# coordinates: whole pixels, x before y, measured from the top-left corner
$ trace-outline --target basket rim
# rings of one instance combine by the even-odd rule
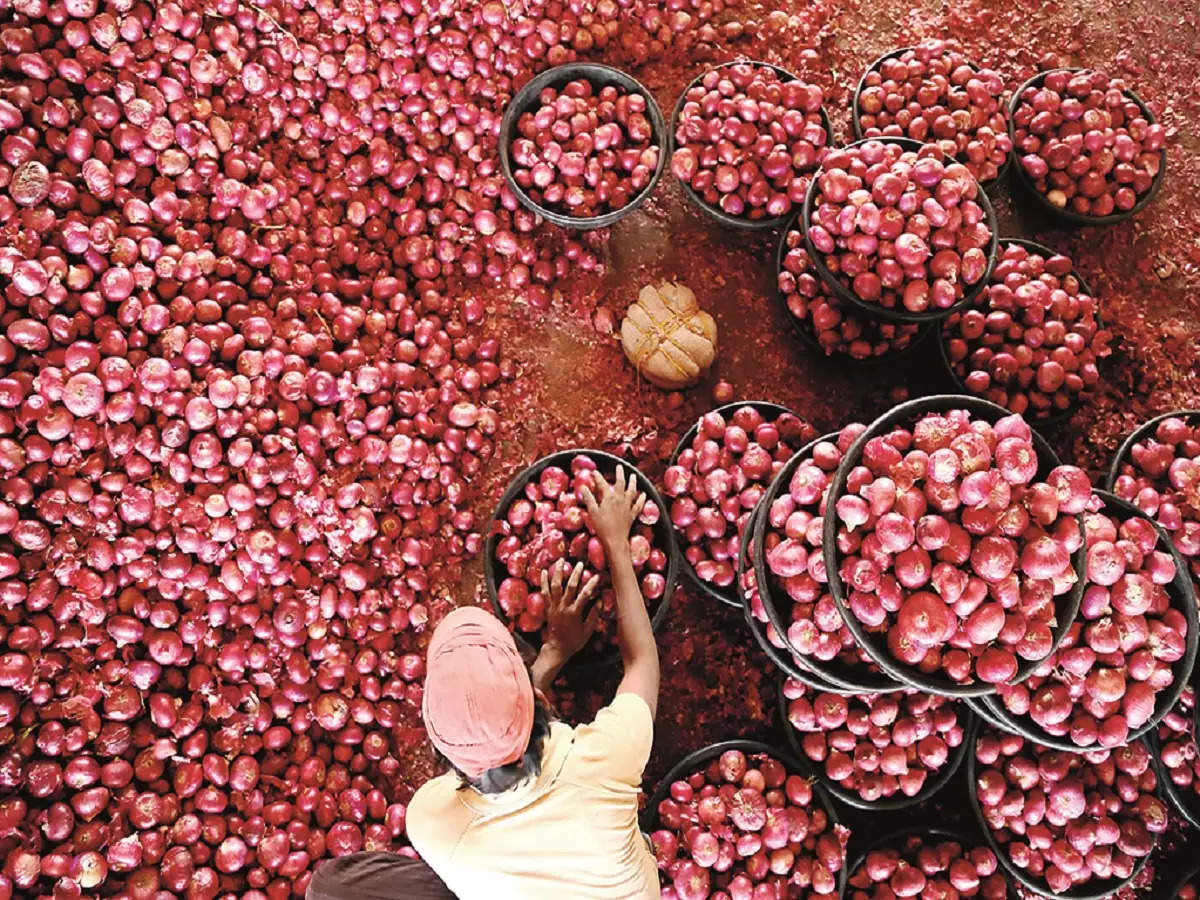
[[[981,681],[960,684],[945,677],[933,677],[895,660],[885,647],[881,649],[875,636],[869,634],[848,607],[845,588],[839,572],[837,542],[838,521],[836,516],[825,516],[823,542],[827,575],[832,596],[848,627],[860,645],[882,670],[908,687],[954,697],[982,697],[995,692],[995,686]],[[831,485],[827,508],[831,508],[845,491],[849,474],[858,463],[867,442],[895,424],[910,422],[929,413],[944,412],[953,409],[965,409],[974,416],[993,422],[1013,414],[995,404],[972,395],[942,394],[915,399],[894,407],[872,422],[845,453]],[[1082,544],[1071,561],[1078,578],[1070,592],[1061,596],[1065,605],[1048,654],[1040,660],[1027,660],[1019,663],[1017,672],[1009,684],[1018,684],[1027,679],[1041,662],[1058,648],[1079,612],[1085,581],[1082,574],[1085,560],[1085,550]],[[1061,465],[1059,457],[1036,429],[1031,427],[1032,439],[1039,461],[1039,475]],[[1076,516],[1082,533],[1082,516]]]
[[[983,210],[991,235],[985,270],[978,282],[950,307],[922,313],[914,313],[862,300],[830,271],[821,254],[816,249],[811,237],[812,218],[819,182],[820,169],[810,182],[801,211],[805,244],[812,262],[824,284],[836,293],[839,298],[868,316],[906,323],[934,323],[970,307],[979,293],[987,286],[998,258],[999,226],[994,207],[985,190],[976,182],[978,189],[974,200]],[[907,151],[919,151],[925,144],[910,138],[884,136],[864,139],[847,144],[845,150],[871,142],[898,144]]]
[[[877,71],[886,60],[899,56],[911,50],[917,49],[918,44],[911,44],[890,50],[874,59],[863,72],[858,81],[851,98],[851,121],[852,133],[857,141],[866,138],[860,123],[860,98],[867,76],[873,71]],[[994,178],[978,182],[986,192],[999,187],[1012,164],[1013,152],[1011,148],[1003,163],[998,168],[997,174]],[[1006,127],[1011,113],[1007,102],[1000,102],[1000,106],[1003,111]],[[979,64],[968,58],[967,63],[977,73],[980,69]]]
[[[804,81],[801,77],[784,68],[765,61],[748,59],[740,59],[712,65],[705,69],[685,86],[675,104],[669,124],[668,132],[669,148],[668,155],[673,156],[678,146],[676,135],[680,115],[688,94],[692,88],[700,84],[709,72],[738,65],[751,65],[771,69],[783,81],[787,80]],[[676,176],[676,180],[692,203],[716,221],[725,226],[746,231],[766,231],[779,227],[788,221],[794,213],[789,212],[781,216],[759,219],[751,219],[730,215],[703,200],[690,185]],[[838,146],[832,124],[824,104],[818,109],[827,135],[826,147]],[[819,166],[809,176],[814,177],[819,170]]]
[[[594,448],[573,448],[556,451],[541,457],[522,469],[512,478],[498,502],[488,523],[482,554],[485,586],[493,613],[509,628],[519,648],[530,653],[536,653],[541,643],[518,631],[500,606],[498,596],[500,566],[494,555],[499,538],[496,528],[510,505],[521,496],[525,486],[550,465],[564,464],[568,470],[572,459],[581,454],[597,461],[597,468],[622,466],[633,472],[648,500],[657,504],[661,517],[652,527],[665,544],[660,548],[668,555],[664,591],[650,614],[652,628],[656,633],[667,616],[678,581],[679,554],[674,539],[673,529],[667,519],[662,499],[653,483],[640,469],[616,455]],[[615,648],[610,652],[580,659],[578,654],[566,663],[564,670],[591,671],[608,668],[620,661],[620,650]]]
[[[967,745],[966,734],[976,714],[959,700],[949,699],[958,706],[962,715],[963,740],[948,756],[947,763],[937,770],[918,793],[910,797],[905,795],[872,801],[865,800],[855,791],[838,784],[825,773],[820,766],[812,764],[815,776],[834,798],[856,809],[879,812],[892,812],[916,806],[930,799],[947,786],[957,773],[962,764]],[[795,755],[802,758],[803,754],[799,745],[798,730],[791,725],[788,715],[788,702],[783,693],[783,679],[779,681],[779,702],[781,727],[790,748]]]
[[[552,67],[535,76],[512,97],[502,115],[497,143],[502,176],[521,204],[554,225],[567,229],[588,230],[610,226],[639,208],[654,192],[665,170],[668,149],[665,119],[652,93],[631,75],[617,68],[600,63],[572,62]],[[511,147],[518,118],[533,106],[542,89],[559,85],[580,78],[602,87],[611,84],[619,85],[628,93],[640,93],[647,102],[647,117],[651,124],[652,139],[659,147],[658,163],[647,185],[623,207],[593,217],[574,217],[548,208],[536,202],[516,182],[512,173]]]
[[[1009,101],[1007,118],[1009,134],[1013,147],[1010,156],[1016,163],[1010,167],[1016,174],[1016,180],[1034,199],[1039,208],[1057,218],[1075,225],[1091,226],[1098,225],[1112,225],[1126,220],[1141,212],[1153,201],[1161,188],[1166,173],[1168,162],[1165,145],[1161,151],[1160,168],[1146,193],[1142,195],[1131,209],[1105,216],[1086,216],[1054,206],[1036,187],[1017,158],[1016,130],[1014,120],[1021,96],[1027,88],[1039,86],[1048,74],[1055,72],[1071,72],[1096,71],[1095,67],[1057,67],[1036,73],[1022,83],[1013,93]],[[1131,89],[1125,88],[1122,92],[1138,106],[1151,125],[1158,121],[1143,99]]]
[[[880,673],[870,673],[861,662],[853,666],[838,662],[834,667],[830,661],[814,660],[799,654],[789,640],[782,615],[776,605],[770,585],[772,576],[766,567],[765,554],[767,511],[789,481],[798,465],[810,457],[817,444],[825,441],[836,442],[840,431],[820,436],[796,452],[780,470],[760,500],[763,511],[756,523],[753,537],[754,557],[753,563],[758,590],[769,621],[784,642],[792,655],[804,659],[816,675],[846,691],[855,692],[888,693],[905,689],[906,685],[891,676],[880,666]]]
[[[672,522],[672,527],[676,534],[676,541],[680,548],[680,566],[689,583],[699,591],[706,599],[715,600],[734,608],[741,607],[740,590],[736,582],[727,588],[720,588],[702,580],[684,553],[684,544],[679,531]],[[752,400],[723,404],[708,411],[728,415],[743,407],[749,406],[764,414],[770,413],[774,417],[765,419],[772,422],[785,414],[800,416],[789,408],[771,401]],[[691,444],[699,430],[704,413],[699,416],[680,438],[666,464],[666,469],[676,464],[681,453]],[[753,510],[742,533],[741,542],[745,542],[750,532]]]
[[[1153,852],[1138,859],[1130,876],[1125,879],[1108,879],[1099,883],[1105,886],[1095,892],[1080,890],[1055,893],[1042,881],[1030,875],[1014,864],[994,835],[983,814],[976,787],[977,781],[977,759],[973,749],[982,729],[978,719],[974,731],[966,740],[970,741],[972,749],[967,758],[968,793],[972,810],[989,846],[1011,878],[1036,895],[1065,900],[1104,900],[1136,879],[1144,868]],[[1156,792],[1161,796],[1162,790],[1156,779]],[[1154,842],[1157,847],[1158,839],[1155,834]]]
[[[1160,543],[1172,557],[1176,568],[1176,576],[1167,588],[1172,598],[1172,608],[1181,608],[1188,623],[1200,623],[1200,616],[1190,569],[1174,545],[1168,533],[1151,517],[1132,504],[1108,492],[1094,489],[1092,493],[1103,501],[1102,512],[1119,517],[1122,522],[1137,517],[1152,524]],[[1155,694],[1155,712],[1145,724],[1130,732],[1125,743],[1129,743],[1154,732],[1161,721],[1175,706],[1192,678],[1200,639],[1196,627],[1189,627],[1185,642],[1185,654],[1172,667],[1175,676],[1171,687]],[[982,698],[995,717],[1006,729],[1050,748],[1075,753],[1104,749],[1097,744],[1082,746],[1074,744],[1069,737],[1056,736],[1047,732],[1027,715],[1015,715],[1008,710],[998,696]]]
[[[957,392],[969,395],[980,396],[968,390],[965,384],[954,369],[949,357],[948,340],[954,336],[948,334],[951,316],[942,322],[938,330],[938,342],[940,357],[946,372]],[[1068,421],[1085,405],[1085,398],[1077,397],[1069,408],[1055,412],[1051,415],[1026,419],[1048,428],[1056,426]],[[997,262],[1003,252],[1003,245],[1015,245],[1044,256],[1063,255],[1044,245],[1029,239],[1010,237],[1000,237]],[[1081,292],[1090,296],[1097,301],[1097,309],[1094,315],[1099,329],[1104,329],[1104,324],[1098,308],[1098,299],[1085,280],[1074,267],[1073,261],[1071,274],[1079,283]]]

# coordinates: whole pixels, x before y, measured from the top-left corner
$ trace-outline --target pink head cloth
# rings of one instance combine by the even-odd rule
[[[427,670],[423,698],[423,717],[433,745],[465,775],[475,777],[492,768],[516,762],[525,752],[532,730],[534,714],[534,695],[530,677],[510,633],[497,617],[478,607],[463,607],[450,612],[435,628],[427,653]]]

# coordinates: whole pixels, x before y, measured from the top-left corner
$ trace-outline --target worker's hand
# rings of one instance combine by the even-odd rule
[[[559,560],[551,567],[552,573],[549,577],[544,569],[541,578],[546,614],[546,635],[543,646],[558,653],[565,662],[585,645],[597,626],[601,610],[599,605],[595,605],[585,616],[588,602],[594,595],[599,582],[599,575],[594,575],[581,587],[580,582],[584,568],[582,562],[576,565],[564,582],[569,566],[565,560]]]
[[[585,485],[581,491],[595,531],[606,551],[628,546],[627,540],[633,523],[642,510],[646,500],[645,494],[638,491],[636,477],[630,472],[627,485],[625,467],[618,466],[615,476],[614,484],[610,485],[599,472],[593,471],[592,480],[595,494]]]
[[[580,588],[584,564],[578,563],[563,582],[569,566],[564,560],[558,560],[551,568],[553,573],[541,572],[542,591],[546,604],[546,636],[532,669],[535,688],[549,694],[550,686],[563,664],[585,645],[597,626],[601,611],[600,605],[596,604],[585,614],[590,600],[594,597],[600,576],[594,575]]]

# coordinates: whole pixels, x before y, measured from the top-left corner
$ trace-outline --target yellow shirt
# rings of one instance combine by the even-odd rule
[[[454,772],[434,779],[419,788],[408,808],[407,831],[413,846],[461,900],[657,900],[660,896],[656,864],[638,828],[638,791],[653,739],[653,720],[646,702],[635,694],[622,693],[590,723],[576,728],[554,722],[543,748],[542,773],[531,782],[499,795],[485,795],[462,785]]]

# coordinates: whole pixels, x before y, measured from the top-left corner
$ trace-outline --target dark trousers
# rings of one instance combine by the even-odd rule
[[[324,861],[316,868],[306,894],[307,900],[455,900],[455,896],[425,862],[391,852],[361,852]]]

